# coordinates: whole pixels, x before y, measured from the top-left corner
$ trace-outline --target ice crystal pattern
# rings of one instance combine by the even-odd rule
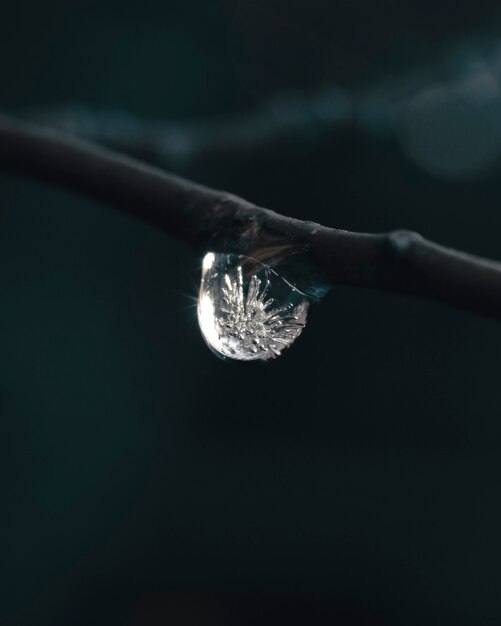
[[[276,272],[267,266],[254,264],[254,270],[248,274],[242,256],[208,253],[204,259],[201,288],[198,303],[198,316],[201,332],[210,348],[221,357],[245,361],[256,360],[268,360],[278,356],[296,340],[305,325],[309,303],[308,299],[294,287],[288,283]]]

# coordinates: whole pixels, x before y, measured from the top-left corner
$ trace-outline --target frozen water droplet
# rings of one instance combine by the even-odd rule
[[[251,258],[240,255],[208,252],[204,258],[198,304],[198,320],[202,334],[209,347],[220,357],[244,361],[273,359],[278,356],[295,341],[305,326],[310,305],[316,298],[305,294],[274,269]]]

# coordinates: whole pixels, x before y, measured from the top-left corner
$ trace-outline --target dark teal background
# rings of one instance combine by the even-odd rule
[[[501,411],[500,324],[424,301],[341,287],[329,293],[291,353],[263,367],[230,366],[213,357],[199,335],[194,306],[201,261],[188,247],[88,199],[13,176],[0,175],[0,623],[8,625],[313,624],[499,624],[501,620]],[[353,90],[435,62],[458,43],[495,35],[495,2],[244,2],[186,0],[182,2],[51,2],[2,3],[0,25],[0,107],[9,113],[72,103],[128,111],[142,117],[189,123],[253,108],[265,97],[286,89],[312,90],[331,82]],[[500,175],[468,181],[433,178],[405,159],[390,138],[368,136],[288,154],[263,154],[247,161],[213,160],[186,167],[186,175],[287,214],[343,228],[374,231],[408,227],[440,242],[493,258],[501,258]]]

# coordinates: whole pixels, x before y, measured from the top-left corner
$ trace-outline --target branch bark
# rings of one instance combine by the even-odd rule
[[[0,169],[64,187],[110,205],[120,211],[147,222],[172,236],[192,244],[201,250],[236,252],[264,259],[298,252],[310,254],[330,283],[373,288],[396,293],[416,295],[501,320],[501,264],[447,248],[426,240],[416,233],[402,230],[384,234],[355,233],[326,227],[310,222],[293,219],[254,205],[234,195],[202,186],[87,142],[63,135],[55,131],[0,117]]]

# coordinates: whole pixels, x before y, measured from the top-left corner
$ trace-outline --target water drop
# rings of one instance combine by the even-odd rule
[[[294,342],[304,329],[311,304],[319,299],[319,292],[307,294],[287,279],[275,268],[243,255],[216,253],[209,252],[203,257],[202,276],[198,301],[198,319],[201,332],[207,344],[215,354],[223,358],[245,361],[261,360],[266,361],[277,357]]]

